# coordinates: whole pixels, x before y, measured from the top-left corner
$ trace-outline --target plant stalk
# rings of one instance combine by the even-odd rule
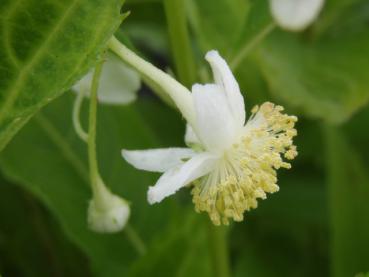
[[[96,137],[97,115],[97,93],[99,85],[99,82],[105,55],[103,57],[98,63],[95,68],[93,76],[91,89],[89,111],[89,122],[87,143],[88,145],[88,155],[90,176],[90,180],[93,193],[98,205],[103,208],[106,204],[106,202],[110,200],[106,198],[110,193],[108,189],[103,182],[99,174],[96,150]],[[139,254],[141,255],[145,254],[146,250],[146,246],[140,238],[134,228],[127,224],[125,227],[125,231],[128,239]]]
[[[209,220],[208,227],[208,234],[210,242],[210,252],[213,264],[213,276],[220,277],[231,277],[228,255],[227,242],[227,230],[222,226],[214,226]]]
[[[80,139],[87,143],[88,137],[88,136],[87,132],[85,132],[81,125],[80,118],[80,113],[84,97],[84,95],[82,92],[78,92],[73,106],[73,118],[72,116],[73,121],[73,125],[76,132]]]
[[[169,34],[171,43],[171,47],[178,76],[179,81],[183,84],[188,87],[196,82],[196,66],[191,48],[186,19],[184,0],[164,0],[164,5],[168,23]],[[213,266],[215,270],[215,276],[222,277],[230,277],[230,272],[228,258],[227,244],[225,230],[221,227],[216,227],[210,223],[209,229],[210,253],[213,258]]]
[[[230,63],[230,67],[234,72],[248,54],[275,29],[276,25],[274,22],[272,22],[264,27],[259,33],[244,45],[242,46],[240,50],[231,61]]]
[[[169,95],[188,122],[195,126],[195,113],[191,95],[190,91],[184,86],[179,82],[173,78],[168,74],[143,59],[137,55],[129,49],[118,40],[114,37],[112,37],[109,42],[109,48],[119,57],[127,64],[132,67],[140,73],[145,79],[150,81],[153,84],[158,87],[168,95]]]
[[[124,231],[128,239],[132,244],[136,250],[138,254],[142,256],[146,254],[147,250],[145,245],[141,238],[140,237],[134,229],[128,222],[126,226],[125,225]]]
[[[88,156],[89,166],[90,180],[93,192],[96,197],[99,193],[98,192],[100,184],[98,180],[100,179],[98,169],[97,157],[96,152],[96,138],[97,104],[97,94],[99,83],[101,73],[103,64],[103,59],[97,63],[95,68],[92,81],[90,97],[89,114],[88,137],[87,141],[88,147]]]
[[[178,76],[179,81],[183,84],[188,87],[196,82],[196,66],[191,48],[186,19],[184,0],[164,0],[164,5],[168,23],[169,34],[171,43],[171,47]],[[213,259],[214,276],[221,277],[230,277],[230,269],[228,259],[228,253],[226,235],[226,230],[222,227],[217,227],[210,223],[209,224],[210,255],[211,255]]]
[[[187,26],[185,10],[185,0],[164,0],[164,5],[167,22],[172,53],[177,74],[179,81],[187,87],[189,87],[195,82],[196,78],[196,67],[194,59],[192,53],[190,40]]]

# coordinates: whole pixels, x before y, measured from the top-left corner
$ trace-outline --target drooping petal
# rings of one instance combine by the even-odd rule
[[[218,51],[212,50],[207,53],[205,57],[211,66],[216,84],[223,88],[226,94],[227,102],[230,107],[232,114],[237,122],[238,122],[238,126],[243,126],[246,118],[244,100],[242,95],[238,84],[225,60],[219,55]]]
[[[166,148],[164,149],[135,150],[122,150],[122,155],[125,160],[132,165],[138,169],[155,172],[164,172],[170,169],[183,163],[185,160],[190,158],[196,154],[192,149],[186,148]]]
[[[226,103],[226,96],[218,85],[212,84],[203,85],[195,84],[192,88],[193,98],[195,107],[197,124],[195,130],[197,133],[198,137],[202,143],[209,151],[216,152],[221,152],[229,147],[232,143],[235,133],[235,122],[228,105]]]
[[[196,179],[201,177],[211,171],[217,158],[217,157],[205,152],[202,153],[198,154],[185,163],[177,166],[167,171],[162,175],[154,186],[149,188],[148,193],[148,202],[152,204],[160,202],[165,198],[173,194],[181,188],[190,183]]]
[[[187,146],[197,145],[201,144],[200,140],[199,139],[195,133],[192,127],[188,124],[186,126],[185,136],[184,139]]]
[[[103,209],[99,208],[97,204],[95,199],[92,199],[89,204],[88,211],[88,220],[89,228],[95,232],[104,233],[114,233],[122,230],[125,226],[127,222],[130,215],[130,208],[128,202],[114,194],[111,194],[107,207]]]
[[[120,231],[125,227],[127,222],[130,215],[130,208],[128,202],[123,198],[119,196],[112,193],[106,186],[100,177],[98,177],[96,185],[93,189],[93,197],[90,201],[88,209],[88,220],[89,228],[95,232],[104,233],[114,233]]]
[[[274,18],[280,27],[288,30],[295,31],[300,31],[304,29],[314,21],[323,7],[324,0],[271,0],[271,12]]]
[[[98,92],[98,101],[105,104],[113,104],[117,105],[128,104],[136,99],[136,94],[140,87],[140,80],[139,76],[136,72],[129,68],[115,56],[112,54],[108,54],[102,69]],[[73,89],[78,93],[83,93],[87,98],[90,95],[93,72],[93,70],[88,73],[78,82],[74,85]]]

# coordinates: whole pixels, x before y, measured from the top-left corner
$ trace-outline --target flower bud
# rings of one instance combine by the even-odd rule
[[[124,229],[130,215],[130,208],[128,202],[122,198],[118,196],[113,194],[109,191],[101,180],[99,180],[96,191],[94,189],[94,195],[92,199],[89,204],[88,211],[88,224],[90,229],[96,232],[103,233],[114,233]]]
[[[271,6],[271,11],[274,18],[277,23],[281,28],[292,31],[301,31],[307,27],[316,19],[324,4],[324,0],[271,0],[270,4]]]
[[[140,88],[140,78],[138,74],[123,63],[114,55],[110,53],[108,53],[106,60],[102,69],[98,94],[98,99],[100,103],[114,105],[123,105],[131,103],[136,99],[137,93]],[[83,93],[85,97],[89,97],[91,89],[93,74],[93,70],[89,72],[73,86],[73,90],[77,93]]]

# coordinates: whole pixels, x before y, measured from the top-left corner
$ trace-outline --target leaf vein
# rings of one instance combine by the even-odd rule
[[[77,5],[81,0],[74,0],[72,4],[68,8],[60,19],[53,27],[49,34],[43,42],[43,43],[38,49],[32,58],[25,65],[21,70],[17,79],[14,83],[5,101],[0,110],[0,124],[4,119],[4,117],[8,114],[8,110],[12,107],[17,97],[20,92],[20,89],[24,82],[27,77],[27,75],[37,63],[44,53],[51,42],[55,35],[57,35],[59,30],[63,27],[67,20],[75,10]]]
[[[57,147],[60,151],[62,155],[66,160],[66,161],[72,165],[72,166],[80,176],[86,183],[89,183],[89,176],[87,168],[81,160],[75,153],[72,149],[69,143],[66,142],[65,139],[45,116],[40,113],[35,117],[37,123],[44,131],[50,139]]]

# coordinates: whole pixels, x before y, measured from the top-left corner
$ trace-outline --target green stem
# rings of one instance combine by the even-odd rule
[[[196,80],[196,67],[190,45],[190,41],[186,22],[184,0],[164,0],[165,9],[168,22],[169,34],[171,42],[171,46],[175,64],[178,74],[179,81],[187,86],[192,85]],[[228,260],[228,254],[225,230],[221,227],[216,227],[210,223],[209,230],[209,236],[211,248],[210,250],[213,258],[213,265],[215,269],[215,276],[222,277],[230,277],[230,270]]]
[[[213,276],[220,277],[227,277],[231,276],[230,271],[228,256],[227,241],[227,231],[225,227],[214,226],[209,220],[208,227],[208,231],[211,248],[211,254],[210,252],[212,258],[214,271]]]
[[[89,122],[88,137],[87,141],[88,145],[88,155],[90,174],[90,180],[93,192],[95,199],[102,208],[104,208],[106,204],[106,201],[110,201],[106,197],[111,194],[101,179],[98,168],[96,149],[97,104],[97,92],[98,90],[100,77],[104,60],[104,56],[100,62],[96,65],[92,81],[91,92],[90,96],[89,117]],[[146,247],[133,228],[127,224],[125,228],[128,239],[132,244],[139,254],[144,254],[146,251]]]
[[[134,247],[138,253],[138,254],[142,256],[145,255],[147,250],[145,244],[134,229],[128,222],[124,229],[126,235],[128,239]]]
[[[268,35],[275,29],[276,25],[274,22],[272,22],[264,27],[259,33],[244,45],[242,46],[240,50],[235,57],[231,60],[230,65],[230,67],[234,72],[240,64],[249,53],[252,49],[253,49]]]
[[[328,125],[324,125],[324,132],[326,143],[327,181],[327,187],[330,218],[330,222],[331,240],[330,244],[331,252],[331,266],[332,276],[338,277],[353,276],[361,271],[369,269],[369,223],[368,219],[369,209],[368,203],[369,193],[369,177],[367,173],[367,167],[356,147],[351,144],[342,128]]]
[[[195,81],[196,77],[195,62],[193,58],[188,30],[187,26],[185,10],[185,0],[164,0],[164,4],[166,16],[168,24],[169,37],[171,45],[171,48],[178,77],[182,84],[188,87],[192,85]]]
[[[167,94],[169,95],[188,122],[195,126],[195,113],[191,95],[190,91],[184,86],[179,82],[173,78],[168,74],[143,59],[137,55],[129,49],[118,40],[114,37],[112,37],[109,42],[109,48],[119,57],[125,62],[129,65],[135,69],[147,80],[154,84]]]
[[[95,68],[93,76],[90,96],[89,115],[88,141],[87,139],[88,146],[88,155],[90,176],[90,180],[93,192],[95,196],[99,195],[98,191],[100,186],[99,181],[100,177],[99,176],[97,159],[96,150],[96,130],[97,108],[97,94],[101,72],[102,70],[103,60],[98,62]]]
[[[80,120],[80,112],[82,105],[84,97],[84,93],[82,92],[78,92],[73,106],[73,125],[76,132],[80,139],[87,143],[88,137],[88,136],[87,132],[85,132],[81,125]]]

